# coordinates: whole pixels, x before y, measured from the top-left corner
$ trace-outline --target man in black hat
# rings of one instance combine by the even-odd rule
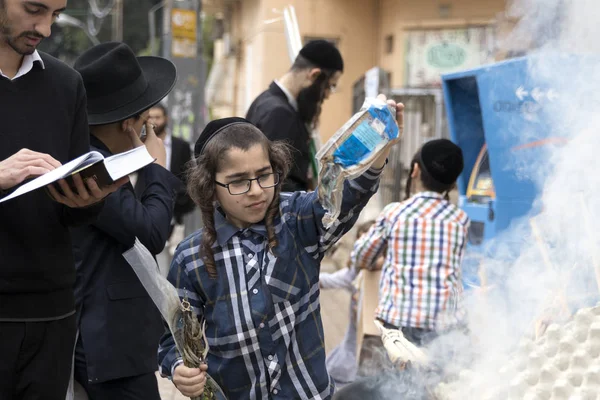
[[[64,197],[53,188],[54,199],[44,190],[38,190],[0,204],[0,400],[28,399],[64,400],[70,374],[76,330],[73,288],[75,272],[68,226],[91,222],[102,209],[101,200],[127,180],[101,190],[92,179],[85,184],[76,174],[77,191],[72,191],[64,181],[58,182]],[[12,192],[27,179],[47,172],[89,151],[89,139],[85,90],[80,75],[57,59],[35,50],[40,41],[50,35],[52,22],[66,7],[67,0],[0,0],[0,118],[2,122],[0,137],[0,197]]]
[[[316,183],[308,173],[311,167],[315,176],[316,164],[311,149],[311,132],[317,124],[323,102],[335,90],[344,68],[343,60],[339,51],[331,42],[324,40],[316,40],[308,43],[302,48],[289,71],[281,78],[272,82],[268,89],[257,97],[249,108],[246,118],[264,132],[270,140],[285,140],[295,149],[293,153],[294,165],[290,174],[283,186],[284,191],[295,191],[312,189]]]
[[[76,293],[79,336],[76,346],[75,363],[75,378],[86,390],[90,399],[131,399],[160,400],[156,378],[158,341],[164,330],[160,314],[131,267],[121,255],[133,246],[136,238],[155,256],[163,250],[169,233],[175,195],[181,184],[166,168],[166,153],[162,141],[157,137],[149,121],[149,110],[170,92],[176,82],[176,69],[170,61],[157,57],[137,57],[126,44],[110,42],[98,45],[82,54],[75,63],[75,68],[82,76],[88,96],[88,110],[92,149],[108,156],[144,145],[157,161],[138,171],[138,178],[143,180],[145,186],[138,197],[130,182],[106,198],[104,208],[95,223],[73,230],[73,249],[77,268]]]

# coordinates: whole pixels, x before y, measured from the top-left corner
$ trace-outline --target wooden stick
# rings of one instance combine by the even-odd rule
[[[598,253],[596,249],[596,238],[595,231],[591,225],[591,217],[586,203],[584,197],[583,193],[579,193],[577,197],[578,197],[582,214],[584,226],[586,231],[586,235],[589,239],[591,249],[592,263],[594,268],[597,285],[600,292],[600,263],[598,260]]]
[[[543,311],[541,316],[535,319],[534,326],[534,337],[537,341],[545,332],[551,322],[547,317],[547,316]],[[549,307],[550,309],[554,308],[554,303],[556,303],[560,296],[562,289],[558,289],[557,291],[548,295],[548,299],[555,301],[550,301],[548,300],[543,302],[553,303]],[[576,263],[568,270],[563,278],[563,282],[570,282],[573,274],[578,264]],[[579,296],[572,300],[578,299],[582,296]],[[567,314],[569,314],[569,310],[567,309]],[[588,296],[587,294],[584,296]]]
[[[483,293],[486,293],[488,288],[488,283],[487,270],[485,266],[484,258],[482,256],[482,258],[479,265],[479,270],[478,274],[480,279],[480,285]]]
[[[549,325],[549,321],[543,318],[541,318],[536,321],[535,326],[535,340],[539,339],[544,334],[546,330]]]
[[[556,269],[551,260],[546,246],[546,242],[543,240],[535,218],[531,218],[529,222],[531,229],[544,263],[550,272],[556,272]],[[544,334],[549,324],[545,314],[542,315],[534,321],[534,338],[537,339]],[[553,304],[557,299],[560,304],[562,310],[566,315],[570,314],[569,306],[565,292],[564,287],[560,287],[555,295],[550,297],[554,299]],[[564,282],[568,282],[568,280],[564,280]]]
[[[543,260],[549,270],[553,272],[556,270],[548,254],[547,248],[543,239],[541,235],[538,227],[534,217],[529,220],[530,226]]]
[[[556,269],[553,264],[549,256],[545,241],[542,238],[540,231],[534,217],[529,220],[529,221],[532,232],[537,244],[543,260],[547,268],[551,272],[556,272]],[[566,296],[563,287],[559,291],[558,296],[564,311],[568,314],[569,312],[569,308]]]

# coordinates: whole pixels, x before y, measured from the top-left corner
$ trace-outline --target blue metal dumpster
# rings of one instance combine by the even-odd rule
[[[514,59],[470,70],[442,76],[443,88],[450,135],[451,139],[462,148],[465,160],[465,168],[458,182],[459,204],[468,214],[472,220],[464,272],[467,286],[478,282],[476,274],[479,260],[491,242],[521,217],[533,215],[539,211],[541,205],[536,202],[545,179],[549,175],[551,166],[547,159],[552,147],[565,145],[569,130],[557,125],[564,104],[578,104],[592,112],[598,109],[597,105],[587,104],[581,89],[576,92],[569,90],[569,84],[583,75],[593,72],[595,66],[599,65],[598,60],[593,58],[558,54]],[[597,86],[588,90],[598,90]]]

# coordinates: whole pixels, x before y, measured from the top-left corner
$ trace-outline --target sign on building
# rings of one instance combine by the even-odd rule
[[[407,32],[406,87],[441,87],[441,75],[457,71],[476,67],[494,61],[494,52],[495,36],[493,27],[483,26],[458,29],[416,30]]]
[[[172,45],[172,53],[173,57],[184,58],[196,58],[197,54],[197,16],[195,10],[181,9],[174,8],[171,13]]]

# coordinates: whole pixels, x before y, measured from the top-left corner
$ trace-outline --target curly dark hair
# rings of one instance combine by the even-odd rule
[[[284,181],[291,167],[291,155],[290,148],[284,142],[272,142],[257,128],[250,124],[237,124],[225,129],[207,143],[205,148],[201,155],[196,159],[196,163],[188,171],[187,181],[189,194],[201,211],[204,225],[200,253],[209,274],[212,278],[218,277],[212,247],[217,237],[214,219],[215,205],[215,177],[220,164],[225,158],[229,149],[237,148],[245,151],[258,144],[264,148],[268,155],[273,170],[280,174],[280,183]],[[275,187],[274,197],[266,212],[265,221],[268,239],[268,248],[271,252],[278,245],[273,222],[279,211],[279,196],[281,192],[281,184]]]

